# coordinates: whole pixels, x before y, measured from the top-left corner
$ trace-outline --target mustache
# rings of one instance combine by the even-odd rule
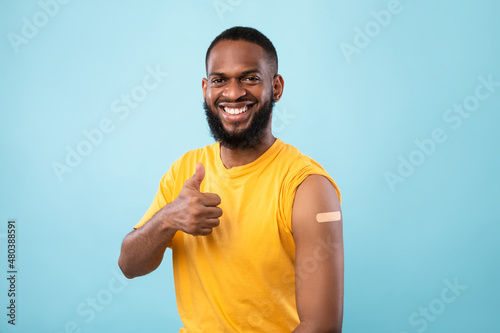
[[[235,103],[248,102],[257,103],[257,100],[254,98],[245,97],[241,97],[236,100],[233,100],[225,98],[220,98],[220,99],[216,101],[215,105],[219,105],[221,103]]]

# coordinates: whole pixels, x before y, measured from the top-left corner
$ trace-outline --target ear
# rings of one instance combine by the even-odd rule
[[[273,102],[277,102],[280,100],[283,93],[284,86],[284,82],[283,78],[280,74],[276,74],[273,79]]]
[[[205,78],[202,79],[202,83],[203,99],[205,100],[206,93],[208,82],[209,81]]]

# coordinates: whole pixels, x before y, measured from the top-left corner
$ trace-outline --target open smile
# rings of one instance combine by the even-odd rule
[[[229,121],[242,121],[248,116],[247,111],[253,109],[256,104],[252,102],[246,102],[242,103],[221,103],[217,106],[222,111],[222,116]]]
[[[242,113],[247,111],[248,110],[248,106],[245,106],[241,108],[236,108],[224,107],[222,108],[224,112],[228,113],[233,115]]]

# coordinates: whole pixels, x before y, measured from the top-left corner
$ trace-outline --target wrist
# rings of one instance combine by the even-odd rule
[[[175,216],[174,218],[175,212],[174,214],[175,209],[172,209],[175,204],[169,203],[157,212],[156,216],[158,225],[159,231],[163,233],[169,233],[173,232],[174,233],[179,230],[180,230],[175,222]]]

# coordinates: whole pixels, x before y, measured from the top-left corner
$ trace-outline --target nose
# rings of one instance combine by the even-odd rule
[[[246,91],[239,80],[230,80],[224,89],[223,94],[223,96],[234,101],[243,96],[246,95]]]

